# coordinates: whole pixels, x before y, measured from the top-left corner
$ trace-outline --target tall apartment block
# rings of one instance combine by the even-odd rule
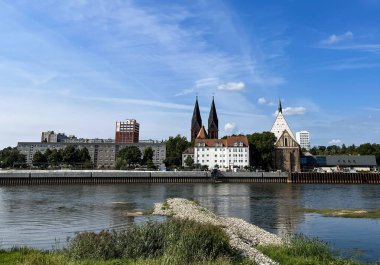
[[[305,148],[306,150],[310,150],[310,133],[307,131],[299,131],[301,132],[296,132],[296,139],[299,144],[300,144],[301,148]]]
[[[138,143],[139,141],[139,123],[134,119],[128,119],[124,121],[116,122],[115,143],[116,144],[123,144],[128,143],[126,144],[134,143]]]

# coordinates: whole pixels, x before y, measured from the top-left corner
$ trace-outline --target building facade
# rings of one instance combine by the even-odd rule
[[[196,139],[194,147],[194,164],[198,164],[202,166],[206,166],[210,169],[217,167],[220,169],[227,169],[240,168],[242,169],[249,166],[249,145],[248,140],[246,136],[232,136],[224,139]]]
[[[134,119],[126,119],[128,120],[116,122],[115,139],[115,143],[118,144],[125,144],[138,143],[139,141],[139,132],[140,126],[138,122]]]
[[[280,170],[286,172],[301,172],[300,159],[300,146],[287,130],[285,130],[275,144],[275,148],[273,157],[274,161],[274,170]]]
[[[301,171],[300,160],[301,149],[283,115],[282,104],[280,99],[279,103],[277,116],[275,121],[272,127],[271,132],[276,136],[275,149],[273,153],[273,166],[275,170],[279,170],[287,172]]]
[[[157,142],[147,141],[147,142],[128,144],[117,144],[113,142],[79,142],[75,143],[61,142],[52,143],[46,142],[18,142],[17,148],[20,152],[26,156],[26,163],[31,166],[32,164],[33,155],[38,151],[44,153],[48,149],[52,150],[54,149],[58,150],[66,148],[69,145],[73,145],[80,149],[84,147],[88,149],[92,161],[97,168],[114,168],[115,166],[116,155],[119,150],[128,146],[137,146],[143,154],[145,148],[150,147],[153,149],[153,163],[157,166],[162,165],[166,157],[166,144],[163,142]]]
[[[308,151],[309,151],[311,146],[310,141],[310,133],[307,131],[298,131],[300,132],[296,132],[296,139],[302,149],[304,148],[305,149]]]

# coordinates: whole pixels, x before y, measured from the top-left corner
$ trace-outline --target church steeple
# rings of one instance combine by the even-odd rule
[[[208,134],[209,138],[214,139],[218,139],[218,119],[215,105],[214,101],[214,97],[213,96],[210,112],[208,122]]]
[[[191,140],[193,141],[197,136],[199,132],[202,127],[202,121],[199,109],[198,101],[198,97],[197,95],[196,99],[191,124]]]
[[[282,106],[281,99],[279,99],[279,103],[278,110],[279,113],[282,113]]]

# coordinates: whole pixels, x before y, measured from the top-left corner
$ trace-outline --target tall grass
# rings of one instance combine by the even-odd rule
[[[200,224],[193,221],[185,220],[170,219],[163,223],[147,223],[139,225],[134,225],[125,231],[103,231],[99,233],[87,232],[79,234],[70,242],[66,250],[69,257],[76,260],[91,259],[100,259],[104,260],[115,259],[159,259],[162,264],[192,264],[220,260],[230,260],[236,262],[242,261],[238,254],[230,246],[228,237],[221,228],[215,226],[204,224]]]
[[[318,239],[310,239],[302,235],[298,235],[290,238],[289,243],[282,246],[258,246],[258,249],[268,256],[282,265],[302,265],[306,264],[311,265],[331,264],[342,265],[350,265],[361,264],[348,260],[336,259],[332,250],[328,244]]]

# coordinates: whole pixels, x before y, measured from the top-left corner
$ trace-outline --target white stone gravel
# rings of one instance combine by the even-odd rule
[[[255,248],[255,246],[272,244],[279,245],[284,244],[284,241],[279,237],[241,219],[226,217],[221,217],[216,215],[210,211],[198,205],[194,202],[186,199],[178,198],[167,199],[165,205],[162,203],[156,203],[155,205],[153,214],[171,216],[181,219],[187,219],[202,223],[206,223],[219,226],[224,230],[229,237],[231,246],[241,252],[243,256],[247,257],[253,261],[260,265],[272,265],[279,264],[263,254]]]

